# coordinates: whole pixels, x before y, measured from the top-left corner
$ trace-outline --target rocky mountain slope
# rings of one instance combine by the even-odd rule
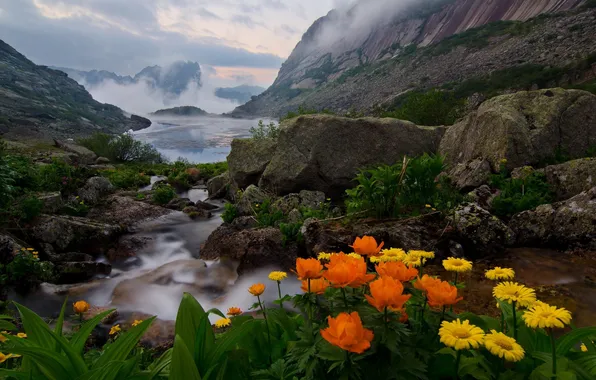
[[[480,0],[429,0],[415,6],[392,10],[386,9],[378,15],[371,13],[370,3],[361,3],[347,12],[334,11],[312,24],[281,69],[275,83],[256,99],[236,109],[235,115],[249,114],[268,116],[279,116],[302,105],[312,108],[342,111],[350,109],[369,110],[375,106],[389,103],[398,95],[415,88],[428,88],[490,74],[494,71],[529,64],[562,67],[582,59],[596,49],[596,42],[592,37],[596,31],[596,11],[581,0],[501,0],[488,2]]]
[[[146,127],[150,121],[139,117],[132,118],[124,115],[122,110],[112,105],[99,103],[80,85],[62,72],[35,64],[0,39],[0,134],[9,137],[31,137],[35,138],[70,137],[88,135],[98,131],[109,133],[121,133],[128,130]]]
[[[243,104],[251,100],[252,97],[260,94],[266,89],[259,86],[241,85],[240,86],[224,88],[217,88],[215,91],[215,95],[218,97],[231,100],[240,104]]]

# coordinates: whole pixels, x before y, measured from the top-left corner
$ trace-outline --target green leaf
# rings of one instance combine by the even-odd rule
[[[150,372],[149,379],[152,379],[166,372],[165,369],[171,364],[172,356],[172,349],[169,349],[165,352],[164,352],[160,358],[152,363],[148,368]]]
[[[12,322],[8,322],[13,319],[13,318],[7,315],[0,315],[0,331],[5,331],[3,330],[10,331],[16,331],[16,327]]]
[[[93,330],[104,318],[116,309],[111,309],[97,315],[93,318],[84,323],[80,328],[78,332],[74,334],[70,340],[70,344],[76,352],[81,353],[89,336]]]
[[[55,350],[55,342],[51,335],[51,331],[46,323],[35,313],[29,309],[18,303],[14,302],[20,314],[24,329],[27,335],[27,339],[35,344],[40,347],[50,350]]]
[[[202,307],[196,299],[190,293],[184,293],[183,297],[178,310],[175,327],[175,334],[181,338],[192,356],[195,363],[199,365],[199,357],[203,357],[205,352],[209,351],[215,341],[215,337],[211,328],[206,329],[205,324],[208,320],[207,315]]]
[[[118,376],[120,369],[124,366],[124,362],[120,361],[113,361],[103,366],[88,372],[76,380],[115,380]]]
[[[184,342],[184,340],[178,335],[176,335],[174,343],[169,379],[174,380],[201,380],[201,377],[192,356]]]
[[[62,333],[64,318],[66,306],[68,299],[68,297],[66,297],[62,306],[60,314],[55,327],[54,331],[57,336],[62,337]],[[60,350],[60,345],[57,341],[56,344],[55,349],[59,354]]]
[[[587,372],[591,375],[594,375],[596,378],[596,355],[583,355],[582,357],[576,360],[575,359],[575,363],[581,367]]]
[[[130,330],[118,337],[114,343],[104,350],[104,352],[94,364],[92,369],[95,369],[106,365],[112,361],[122,361],[126,359],[132,350],[137,344],[140,339],[156,317],[152,317],[145,320],[138,325],[131,328]]]
[[[225,352],[234,348],[240,341],[253,332],[259,321],[253,320],[249,320],[237,327],[233,327],[224,334],[216,343],[214,348],[209,356],[207,368],[217,364]]]
[[[53,343],[50,349],[41,347],[27,346],[16,346],[11,348],[11,352],[14,354],[18,354],[30,357],[37,367],[46,378],[52,380],[62,380],[73,379],[77,377],[77,375],[71,366],[67,358],[53,351]]]
[[[317,356],[325,360],[334,361],[338,361],[342,362],[346,360],[346,355],[344,350],[325,341],[324,343],[320,345],[320,349]]]
[[[18,380],[28,380],[30,379],[30,375],[28,372],[19,370],[9,370],[0,368],[0,378],[14,378]]]
[[[575,329],[559,338],[556,342],[557,355],[561,355],[562,356],[566,355],[571,348],[583,339],[588,337],[592,335],[596,335],[596,327],[584,327]]]

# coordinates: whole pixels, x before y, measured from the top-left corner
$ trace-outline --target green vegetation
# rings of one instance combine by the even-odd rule
[[[361,170],[354,180],[359,184],[354,188],[346,191],[348,197],[346,201],[348,213],[364,214],[379,218],[407,216],[420,214],[421,210],[427,209],[426,205],[431,205],[437,209],[446,210],[453,207],[462,200],[461,195],[445,180],[438,182],[434,181],[444,168],[444,161],[442,156],[426,155],[412,159],[404,158],[404,162],[393,165],[383,165],[370,169]]]
[[[282,243],[284,247],[290,242],[302,243],[303,239],[303,234],[302,236],[301,229],[303,224],[301,221],[296,223],[280,223],[279,228],[282,234]]]
[[[103,175],[108,178],[113,185],[117,188],[122,189],[136,189],[140,187],[146,186],[150,184],[150,177],[131,169],[125,168],[120,168],[122,169],[104,171]]]
[[[160,184],[154,188],[152,196],[152,201],[160,205],[165,205],[177,196],[173,188],[168,184]]]
[[[8,288],[14,288],[19,294],[26,294],[29,290],[37,288],[41,282],[50,281],[53,279],[54,268],[52,263],[47,261],[41,262],[38,257],[38,252],[30,248],[21,248],[15,255],[12,261],[5,265],[0,264],[0,286]]]
[[[260,204],[256,204],[254,209],[255,214],[255,218],[259,227],[268,227],[277,226],[284,218],[284,214],[279,210],[271,207],[271,199],[267,199]]]
[[[230,203],[226,203],[224,206],[224,211],[221,216],[224,222],[227,223],[232,223],[238,216],[238,210],[236,206],[234,204]]]
[[[208,113],[200,108],[192,106],[182,106],[158,110],[150,114],[152,115],[159,116],[204,116],[208,114]]]
[[[99,156],[108,158],[110,161],[118,163],[128,163],[132,162],[143,163],[161,163],[165,161],[164,157],[151,145],[137,140],[129,133],[117,136],[113,136],[101,133],[97,133],[88,138],[81,139],[77,142],[83,146],[88,148]]]
[[[262,121],[264,120],[259,120],[257,127],[251,127],[249,131],[252,137],[252,138],[256,139],[275,138],[279,137],[280,129],[279,125],[277,125],[273,122],[271,122],[267,125]]]
[[[402,96],[394,102],[393,110],[381,112],[380,117],[390,117],[403,120],[407,120],[419,125],[452,125],[461,115],[465,100],[456,98],[452,93],[434,89],[427,92],[412,91]]]

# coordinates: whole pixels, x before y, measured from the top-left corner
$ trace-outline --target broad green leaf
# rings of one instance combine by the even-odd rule
[[[76,380],[114,380],[118,378],[119,372],[124,365],[124,362],[120,361],[113,361],[104,366],[98,368],[88,372]],[[126,377],[121,377],[121,379],[126,379]]]
[[[138,325],[131,328],[130,330],[118,337],[114,343],[107,348],[94,364],[92,368],[95,369],[106,365],[112,361],[121,361],[126,360],[132,350],[137,344],[140,339],[156,317],[152,317],[145,320]]]
[[[577,377],[581,380],[592,380],[596,377],[596,373],[593,373],[585,367],[583,363],[578,360],[569,360],[569,370],[570,370],[577,375]],[[586,355],[581,355],[584,356]]]
[[[88,338],[91,333],[100,322],[108,315],[114,311],[114,309],[110,309],[97,315],[83,324],[80,328],[78,332],[71,337],[70,343],[74,350],[79,353],[82,353],[86,342]]]
[[[559,338],[556,342],[557,354],[558,355],[562,356],[566,355],[569,350],[575,345],[579,343],[583,339],[588,337],[592,335],[596,335],[596,327],[584,327],[575,329]]]
[[[206,313],[209,314],[214,314],[220,316],[222,318],[226,318],[226,315],[222,313],[219,309],[215,308],[211,308],[213,309],[209,309]]]
[[[196,365],[201,374],[205,374],[208,369],[208,359],[215,345],[215,337],[209,318],[209,314],[207,313],[201,317],[196,331],[195,348],[194,356]]]
[[[68,299],[68,297],[66,297],[62,306],[60,314],[55,327],[54,331],[57,336],[62,337],[62,332],[65,313],[66,306]],[[55,347],[56,352],[60,353],[60,345],[57,341]]]
[[[178,335],[176,335],[174,343],[169,379],[174,380],[201,380],[201,377],[191,354],[185,344],[183,339]]]
[[[596,377],[596,355],[582,355],[582,357],[576,360],[575,361],[576,364],[580,366],[587,372],[595,377]]]
[[[18,380],[28,380],[30,379],[30,375],[28,372],[20,370],[9,370],[0,368],[0,378],[14,378]]]
[[[220,359],[226,351],[233,349],[242,339],[252,333],[258,323],[256,320],[249,320],[238,327],[234,327],[225,333],[217,342],[209,357],[208,366],[210,367],[218,363]]]
[[[166,372],[166,368],[170,366],[172,358],[172,349],[168,349],[160,358],[152,363],[148,368],[150,372],[150,380]]]
[[[13,319],[6,316],[0,316],[1,317],[8,317],[6,318],[0,318],[0,331],[14,331],[16,330],[16,326],[11,322],[7,319]]]
[[[190,293],[184,293],[183,297],[178,310],[175,327],[175,334],[181,337],[195,361],[198,361],[199,350],[197,349],[199,342],[198,336],[200,335],[210,342],[214,342],[215,340],[214,334],[210,328],[211,332],[203,331],[199,334],[201,327],[202,319],[207,317],[204,310],[197,300]]]
[[[32,360],[46,378],[52,380],[60,380],[75,379],[77,375],[71,366],[67,358],[53,351],[53,343],[51,349],[40,347],[25,346],[11,347],[11,353],[26,356],[32,359]]]
[[[50,350],[55,350],[55,341],[52,337],[50,328],[37,314],[24,306],[14,302],[20,314],[24,329],[27,335],[27,339],[35,344],[40,347]]]

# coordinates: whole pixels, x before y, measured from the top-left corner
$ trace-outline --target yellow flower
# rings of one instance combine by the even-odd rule
[[[115,324],[111,329],[110,328],[109,335],[114,335],[121,331],[120,325],[119,324]]]
[[[433,207],[429,204],[426,204],[425,207],[427,208],[431,208]]]
[[[215,322],[215,326],[218,328],[222,328],[225,327],[230,326],[231,322],[231,319],[227,318],[221,318]]]
[[[434,259],[435,255],[434,252],[430,251],[416,250],[412,250],[408,251],[408,254],[412,255],[412,254],[416,256],[428,259]]]
[[[27,251],[34,251],[34,248],[26,248]]]
[[[580,348],[582,352],[587,352],[588,350],[587,346],[583,343],[582,343],[580,347]]]
[[[548,304],[542,301],[538,300],[537,300],[532,304],[527,307],[529,308],[537,306],[549,306]]]
[[[485,276],[487,279],[494,280],[511,280],[514,278],[515,274],[514,270],[510,268],[506,268],[496,267],[492,269],[485,272]]]
[[[380,252],[382,256],[384,256],[388,259],[385,261],[401,261],[406,256],[406,252],[402,249],[398,248],[391,248],[387,249],[384,249]],[[396,260],[390,259],[388,258],[396,258]]]
[[[379,256],[373,256],[369,258],[370,262],[373,263],[377,263],[381,262],[381,257]]]
[[[508,160],[504,158],[500,160],[501,165],[502,164],[506,164],[508,161]]]
[[[358,259],[361,259],[362,257],[362,256],[354,252],[352,253],[350,253],[346,256],[351,257]]]
[[[403,258],[402,262],[408,266],[409,267],[419,267],[427,261],[421,257],[417,255],[408,254]]]
[[[27,334],[25,333],[18,333],[16,336],[19,338],[27,338]]]
[[[330,259],[332,255],[331,253],[322,252],[320,253],[319,253],[317,257],[319,261],[320,260],[328,260]]]
[[[470,324],[468,320],[462,322],[458,319],[452,322],[443,321],[439,330],[440,341],[446,345],[455,349],[456,350],[466,350],[472,348],[478,348],[483,344],[484,334],[483,330],[476,326]]]
[[[491,330],[491,334],[486,334],[484,342],[486,349],[494,355],[511,362],[517,362],[523,359],[525,352],[522,346],[517,343],[515,339],[508,336],[495,330]]]
[[[76,314],[81,314],[87,312],[90,308],[90,304],[83,300],[80,301],[78,301],[73,304],[73,309]]]
[[[524,313],[522,317],[528,327],[535,328],[564,328],[564,326],[570,324],[572,317],[570,312],[566,309],[548,305],[537,305],[539,306],[534,306]]]
[[[273,271],[269,274],[268,278],[273,281],[281,281],[287,278],[287,273],[282,271]]]
[[[18,357],[21,355],[6,354],[6,355],[0,352],[0,364],[5,362],[7,360],[14,357]]]
[[[460,272],[460,273],[467,272],[472,270],[472,262],[459,258],[451,257],[442,261],[444,267],[447,271]]]
[[[6,331],[2,331],[2,333],[0,335],[0,343],[3,343],[7,341],[9,339],[2,334],[4,334],[8,335],[10,334]]]
[[[521,307],[528,307],[536,302],[535,291],[532,289],[520,284],[513,282],[502,282],[493,288],[493,295],[498,299],[504,302],[510,303],[515,302]]]
[[[137,326],[143,322],[143,320],[134,320],[133,324],[132,322],[132,327],[136,327]]]

